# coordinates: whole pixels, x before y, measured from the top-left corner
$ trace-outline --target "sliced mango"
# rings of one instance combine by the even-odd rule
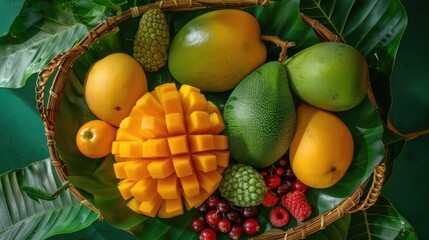
[[[185,121],[183,117],[183,114],[179,113],[170,113],[165,115],[166,127],[169,135],[172,136],[181,135],[186,134],[186,130]]]
[[[135,160],[131,162],[129,162],[124,166],[124,170],[128,179],[134,181],[138,181],[138,180],[150,177],[150,174],[147,168],[147,165],[152,161],[144,160]]]
[[[190,135],[188,136],[188,140],[190,147],[190,151],[193,153],[207,151],[214,150],[215,145],[213,135],[209,134],[202,134],[198,135]]]
[[[196,174],[191,174],[191,175],[184,177],[179,177],[180,181],[184,195],[189,198],[192,197],[196,196],[200,194],[200,187]]]
[[[168,140],[168,144],[171,154],[171,155],[175,156],[178,155],[187,154],[189,153],[189,149],[188,145],[187,136],[185,135],[181,135],[177,136],[170,137],[166,140]]]
[[[130,199],[133,195],[130,190],[136,183],[137,182],[133,181],[126,179],[127,180],[122,180],[122,181],[118,183],[118,189],[123,199],[126,200]]]
[[[143,214],[150,217],[155,217],[163,201],[163,200],[160,195],[155,192],[152,196],[153,196],[153,198],[149,200],[141,202],[139,207],[138,210]]]
[[[202,152],[198,153],[194,153],[191,157],[193,165],[195,169],[205,173],[216,170],[217,166],[217,164],[216,155],[214,155],[208,152]]]
[[[189,135],[190,134],[202,134],[207,133],[207,132],[210,127],[210,120],[209,115],[207,112],[201,111],[195,111],[191,113],[186,117],[186,127]]]
[[[186,154],[186,155],[177,156],[172,158],[172,160],[175,172],[178,178],[179,177],[185,177],[190,175],[194,173],[193,166],[189,155]]]
[[[163,218],[170,218],[181,215],[185,212],[184,211],[182,205],[182,198],[178,198],[176,199],[165,199],[161,205],[161,206],[158,212],[158,217]]]
[[[145,141],[142,145],[142,154],[143,158],[155,158],[170,157],[171,155],[167,139],[165,138],[161,138],[159,139],[149,139]]]
[[[174,172],[174,167],[172,162],[170,158],[167,158],[163,159],[158,159],[152,160],[150,164],[148,164],[147,168],[152,178],[157,179],[163,179],[173,174]]]
[[[136,183],[134,185],[130,190],[131,194],[133,195],[135,199],[141,202],[142,201],[146,201],[152,199],[154,191],[155,193],[156,191],[157,186],[157,182],[155,179],[149,178],[145,178],[140,180]]]
[[[119,126],[111,151],[116,161],[113,166],[116,178],[122,181],[117,187],[123,197],[128,200],[127,205],[132,211],[150,217],[171,218],[184,213],[183,204],[189,210],[200,205],[217,189],[224,169],[229,165],[228,138],[221,134],[225,127],[221,112],[213,102],[208,101],[198,88],[188,85],[182,85],[178,91],[174,82],[158,86],[138,99],[130,114]]]
[[[163,199],[176,199],[180,197],[178,185],[178,179],[176,175],[172,174],[166,178],[158,180],[157,190],[160,195]]]

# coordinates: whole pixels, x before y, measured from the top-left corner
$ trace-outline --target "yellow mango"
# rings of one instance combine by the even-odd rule
[[[213,113],[218,113],[216,114],[222,115],[220,111],[216,105],[217,104],[212,103],[214,102],[208,101],[207,102],[205,110],[207,112],[210,114]]]
[[[230,152],[228,151],[210,151],[210,153],[216,156],[216,159],[217,165],[225,168],[228,167],[230,158]]]
[[[183,114],[183,111],[182,106],[180,100],[180,96],[178,92],[176,91],[168,92],[163,95],[161,102],[164,108],[164,110],[166,114],[173,113],[179,113]]]
[[[193,92],[198,93],[200,93],[201,90],[200,89],[190,85],[184,84],[180,86],[179,92],[181,100],[182,103],[186,102],[186,101],[191,93]]]

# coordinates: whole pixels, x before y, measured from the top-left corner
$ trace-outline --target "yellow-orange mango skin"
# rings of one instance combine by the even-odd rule
[[[170,71],[173,77],[181,83],[194,86],[204,91],[219,92],[230,90],[236,86],[242,79],[264,63],[266,61],[267,51],[265,45],[260,39],[260,27],[258,22],[255,17],[245,11],[233,9],[225,9],[209,12],[201,15],[193,19],[180,29],[173,39],[170,47],[168,65]]]
[[[350,131],[343,121],[334,114],[328,111],[320,109],[308,104],[302,103],[297,107],[297,122],[296,131],[290,147],[290,159],[292,169],[298,179],[308,186],[315,188],[327,188],[332,186],[340,180],[344,175],[352,162],[354,151],[354,142]]]
[[[128,116],[137,99],[147,92],[147,81],[145,73],[142,67],[135,59],[128,55],[123,53],[112,53],[94,63],[88,71],[84,84],[84,97],[87,104],[92,113],[102,120],[117,127],[124,118]]]

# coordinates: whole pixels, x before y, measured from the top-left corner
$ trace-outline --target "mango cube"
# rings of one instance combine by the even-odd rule
[[[167,159],[156,159],[152,160],[150,164],[148,164],[147,168],[152,178],[157,179],[163,179],[169,176],[174,173],[174,167],[172,162],[170,158],[165,158]]]
[[[176,172],[177,177],[183,177],[191,175],[194,172],[191,160],[189,155],[180,155],[182,156],[177,156],[172,158],[172,160],[175,172]]]
[[[193,153],[207,151],[213,150],[215,148],[215,144],[214,140],[213,135],[209,134],[201,134],[199,135],[189,135],[188,138],[189,143],[191,152]]]
[[[191,157],[194,168],[200,171],[205,173],[216,170],[217,166],[216,155],[206,152],[202,152],[200,153],[191,154],[193,155]]]
[[[162,179],[158,179],[157,190],[160,196],[164,199],[175,199],[180,197],[180,195],[178,185],[178,179],[176,175],[172,173],[169,177]]]
[[[153,194],[152,197],[153,195],[152,199],[146,201],[142,201],[139,206],[138,210],[145,215],[151,217],[155,217],[163,201],[163,200],[159,194]]]
[[[207,112],[201,111],[195,111],[191,113],[186,117],[186,127],[189,135],[190,134],[200,134],[207,133],[207,132],[210,127],[210,122],[209,115]]]

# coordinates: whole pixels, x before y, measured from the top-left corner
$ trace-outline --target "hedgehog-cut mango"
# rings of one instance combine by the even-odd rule
[[[122,197],[128,201],[128,207],[138,213],[151,217],[169,218],[184,214],[185,210],[183,206],[188,210],[198,206],[217,189],[222,178],[222,172],[229,164],[230,157],[227,137],[222,135],[225,125],[221,114],[216,105],[206,99],[199,89],[188,85],[181,85],[179,91],[174,83],[165,83],[155,88],[152,92],[148,92],[138,99],[130,114],[121,123],[117,132],[116,139],[112,145],[112,152],[115,156],[114,171],[116,176],[119,180],[118,189]]]

